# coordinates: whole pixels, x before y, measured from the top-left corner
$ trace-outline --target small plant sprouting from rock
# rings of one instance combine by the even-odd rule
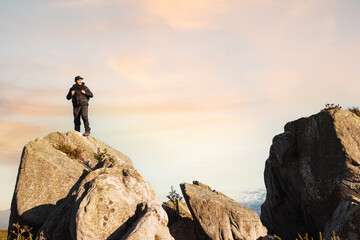
[[[29,226],[24,226],[22,229],[19,223],[14,223],[13,226],[16,229],[9,232],[13,234],[15,238],[12,239],[21,240],[33,240],[31,232],[32,228],[27,227]],[[23,234],[29,236],[27,237],[23,236]]]
[[[99,161],[103,161],[107,159],[112,160],[110,161],[114,161],[113,156],[110,155],[112,154],[109,154],[107,149],[105,147],[101,152],[101,150],[99,147],[97,150],[97,153],[94,153],[94,158],[98,160]]]
[[[103,166],[110,167],[116,162],[115,158],[110,154],[109,154],[107,149],[105,147],[101,152],[101,150],[99,147],[97,150],[97,153],[94,153],[94,158],[98,160],[100,162],[98,163],[103,163]]]
[[[333,110],[331,109],[339,110],[343,108],[338,104],[337,105],[333,104],[326,104],[324,109],[321,110],[321,112],[327,111],[328,110]],[[359,117],[360,117],[360,109],[357,107],[353,107],[355,106],[347,108],[347,110],[353,113]]]
[[[355,114],[359,117],[360,117],[360,109],[357,107],[351,107],[346,110],[348,110]]]
[[[30,227],[28,226],[21,227],[19,223],[15,223],[12,225],[14,229],[9,232],[14,236],[8,236],[7,239],[18,240],[34,240],[33,235],[31,232],[32,228],[28,228]],[[35,240],[46,240],[45,236],[44,238],[44,234],[43,230],[40,234],[40,238],[37,238],[36,236]]]
[[[176,191],[173,186],[172,184],[171,186],[171,190],[167,196],[167,197],[171,202],[175,204],[176,208],[176,212],[178,216],[180,213],[179,205],[179,201],[183,200],[182,199],[182,198]]]
[[[62,152],[63,152],[69,157],[72,159],[78,159],[80,157],[81,151],[78,149],[77,148],[73,149],[70,145],[64,144],[55,148]]]
[[[178,200],[181,201],[182,199],[182,198],[176,191],[173,187],[174,186],[171,186],[171,190],[167,196],[168,199],[174,202],[174,201]]]
[[[320,111],[323,112],[329,110],[330,110],[334,109],[339,110],[343,108],[338,104],[337,105],[333,104],[325,104],[325,108]]]
[[[45,236],[44,235],[44,231],[40,232],[40,238],[37,240],[46,240]]]

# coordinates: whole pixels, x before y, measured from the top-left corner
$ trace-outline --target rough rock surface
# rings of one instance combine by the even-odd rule
[[[324,231],[324,235],[325,239],[329,239],[333,236],[333,232],[335,232],[337,236],[341,239],[348,240],[360,240],[360,200],[352,196],[348,196],[341,202],[335,211],[331,220],[327,224]]]
[[[174,200],[170,200],[162,204],[162,206],[166,212],[169,218],[168,226],[169,225],[170,226],[179,221],[183,219],[183,218],[187,218],[192,219],[191,213],[190,212],[185,202],[177,199],[172,199]]]
[[[270,151],[270,155],[266,162],[264,175],[267,192],[266,200],[262,206],[261,213],[261,220],[271,234],[275,234],[285,239],[295,239],[298,234],[309,233],[313,236],[317,236],[319,231],[323,232],[327,223],[332,217],[335,210],[346,196],[351,195],[360,198],[360,118],[349,111],[343,110],[328,110],[307,118],[303,118],[286,124],[284,133],[274,137]]]
[[[203,232],[206,237],[201,239],[222,240],[220,239],[235,240],[256,240],[267,235],[267,230],[262,224],[257,214],[253,211],[245,207],[221,193],[214,190],[212,191],[210,187],[195,181],[193,184],[184,183],[180,185],[183,195],[189,208],[195,222]]]
[[[190,212],[185,202],[181,201],[177,199],[174,199],[162,204],[162,206],[165,210],[169,218],[168,226],[171,234],[176,240],[194,240],[198,239],[196,233],[195,225]]]
[[[43,138],[32,141],[25,146],[19,170],[13,201],[9,228],[14,221],[33,227],[38,236],[42,233],[48,240],[75,239],[158,239],[167,240],[173,239],[170,235],[167,226],[167,217],[165,212],[161,207],[157,196],[149,184],[138,171],[134,169],[131,160],[126,156],[92,137],[85,137],[74,131],[64,133],[53,133]]]
[[[188,218],[184,218],[170,226],[169,227],[171,235],[173,236],[175,240],[194,240],[203,239],[203,238],[198,236],[196,229],[196,225],[195,225],[194,221]]]

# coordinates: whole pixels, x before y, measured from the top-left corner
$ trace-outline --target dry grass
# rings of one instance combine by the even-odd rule
[[[309,236],[307,232],[304,236],[302,236],[299,234],[298,233],[298,238],[295,239],[297,240],[314,240],[314,238]],[[336,236],[335,232],[333,232],[333,236],[329,239],[328,240],[341,240],[340,237]],[[326,240],[325,237],[324,239],[321,232],[319,232],[319,237],[315,239],[324,240]],[[274,234],[274,238],[278,240],[282,240],[279,236],[275,235]]]
[[[338,104],[337,105],[333,104],[325,104],[325,108],[320,111],[323,112],[329,110],[335,109],[339,110],[343,108]]]
[[[348,110],[352,112],[358,116],[359,118],[360,116],[360,111],[358,107],[351,107],[346,110]]]
[[[0,230],[0,240],[6,240],[9,238],[7,236],[9,235],[7,233],[9,232],[6,230]]]
[[[45,239],[43,231],[40,234],[40,238],[35,237],[31,231],[33,229],[27,226],[26,225],[22,227],[19,223],[15,223],[10,231],[10,237],[7,237],[7,231],[5,230],[0,230],[5,232],[4,234],[4,238],[0,238],[0,240],[4,239],[8,240],[12,239],[10,240],[47,240]]]

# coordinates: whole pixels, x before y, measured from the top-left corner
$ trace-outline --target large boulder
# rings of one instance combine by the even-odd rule
[[[257,213],[245,207],[221,193],[211,189],[210,187],[194,180],[193,184],[184,183],[180,185],[184,197],[195,222],[197,224],[198,228],[205,237],[198,238],[203,239],[219,240],[223,239],[234,240],[256,240],[266,236],[267,232],[266,228],[263,226]]]
[[[261,220],[271,234],[275,234],[285,239],[295,239],[300,234],[308,233],[315,236],[324,231],[326,225],[332,217],[335,210],[346,196],[360,197],[360,118],[350,111],[334,109],[321,112],[308,118],[303,118],[286,124],[284,133],[275,136],[270,151],[270,155],[266,162],[264,175],[267,192],[266,200],[262,206],[261,213]]]
[[[138,171],[132,168],[127,168],[123,169],[117,166],[97,169],[89,173],[82,181],[79,188],[65,199],[56,210],[54,214],[48,219],[39,231],[48,239],[75,239],[79,240],[94,239],[154,239],[169,240],[171,239],[167,225],[168,220],[166,213],[160,206],[158,197],[149,184]]]
[[[32,141],[25,146],[22,157],[12,204],[9,229],[13,223],[18,222],[22,225],[28,225],[33,228],[34,233],[44,236],[49,240],[76,239],[154,239],[171,240],[172,238],[167,227],[167,215],[160,205],[158,197],[149,184],[138,171],[134,169],[131,160],[123,154],[92,137],[85,137],[74,131],[64,133],[53,133],[43,138]]]
[[[10,227],[17,222],[31,226],[34,230],[38,229],[53,210],[57,202],[65,197],[71,188],[76,185],[82,175],[90,171],[99,162],[94,156],[99,149],[107,149],[123,166],[132,167],[132,162],[128,157],[94,138],[90,137],[84,138],[81,134],[74,131],[64,133],[54,132],[43,138],[36,139],[26,144],[23,150],[11,207],[11,214],[9,222]]]

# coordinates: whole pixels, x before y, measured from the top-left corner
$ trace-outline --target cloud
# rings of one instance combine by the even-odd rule
[[[71,0],[67,1],[58,1],[54,3],[52,3],[52,6],[61,7],[69,7],[78,6],[95,5],[93,6],[100,5],[116,5],[117,1],[118,2],[120,1],[110,0]]]
[[[142,102],[130,104],[129,103],[123,104],[99,105],[93,106],[93,108],[96,113],[107,114],[115,114],[113,113],[122,114],[136,114],[140,113],[144,114],[153,113],[183,113],[188,112],[207,111],[232,110],[240,108],[253,108],[254,106],[266,103],[266,100],[248,101],[242,101],[239,99],[226,99],[226,97],[210,97],[212,98],[195,99],[191,99],[182,101],[162,102],[163,101],[154,102],[149,100],[149,102]]]
[[[154,16],[154,15],[163,20],[170,26],[177,29],[197,29],[206,27],[210,27],[210,23],[214,16],[225,12],[230,6],[232,2],[236,2],[236,0],[195,0],[191,1],[171,0],[146,0],[142,1],[135,1],[149,13]],[[108,6],[112,7],[122,4],[118,1],[112,0],[71,0],[69,1],[58,1],[52,5],[56,7],[66,7],[89,6]]]
[[[173,0],[172,1],[166,0],[148,0],[144,2],[149,12],[165,20],[168,24],[170,26],[176,29],[197,29],[209,27],[210,23],[214,16],[218,14],[224,13],[230,7],[230,3],[234,1],[230,0],[195,0],[191,1]]]
[[[320,3],[324,3],[324,0],[311,0],[309,1],[289,1],[285,4],[288,6],[289,11],[289,15],[293,16],[294,17],[298,17],[303,18],[305,14],[306,15],[312,12],[312,10],[316,9],[318,7],[322,7]],[[329,3],[331,1],[326,1],[326,3]]]
[[[38,116],[50,116],[63,115],[68,114],[69,110],[68,112],[69,107],[64,106],[66,105],[43,103],[45,102],[37,103],[29,103],[29,102],[18,104],[14,102],[10,103],[0,103],[0,112],[2,112],[5,114],[17,115]]]
[[[274,12],[278,12],[280,10],[285,10],[290,17],[301,16],[309,12],[323,0],[299,1],[292,1],[280,2],[272,0],[253,0],[249,1],[243,0],[195,0],[191,1],[173,0],[147,0],[142,2],[147,10],[152,14],[166,21],[168,25],[175,29],[184,30],[192,30],[225,27],[221,25],[221,18],[228,19],[229,15],[234,16],[244,24],[249,24],[248,20],[255,17],[261,19],[266,16],[270,9]],[[234,27],[233,23],[230,22],[230,26]]]
[[[28,139],[33,139],[36,137],[40,137],[39,135],[44,132],[44,129],[40,126],[32,124],[21,122],[12,122],[0,121],[0,162],[3,163],[13,165],[17,165],[20,159],[22,150],[24,145],[30,140]]]
[[[49,116],[62,115],[67,113],[65,103],[65,95],[67,90],[62,90],[49,87],[49,89],[34,89],[15,86],[16,85],[5,83],[0,83],[0,113],[9,116],[24,115],[31,116]],[[64,99],[63,104],[59,104],[58,101],[60,97]]]
[[[155,83],[155,79],[151,75],[150,70],[152,65],[156,60],[154,57],[146,55],[133,55],[129,56],[122,56],[112,57],[108,62],[111,68],[116,72],[122,77],[129,80],[133,81],[134,83],[146,86],[151,86]]]

